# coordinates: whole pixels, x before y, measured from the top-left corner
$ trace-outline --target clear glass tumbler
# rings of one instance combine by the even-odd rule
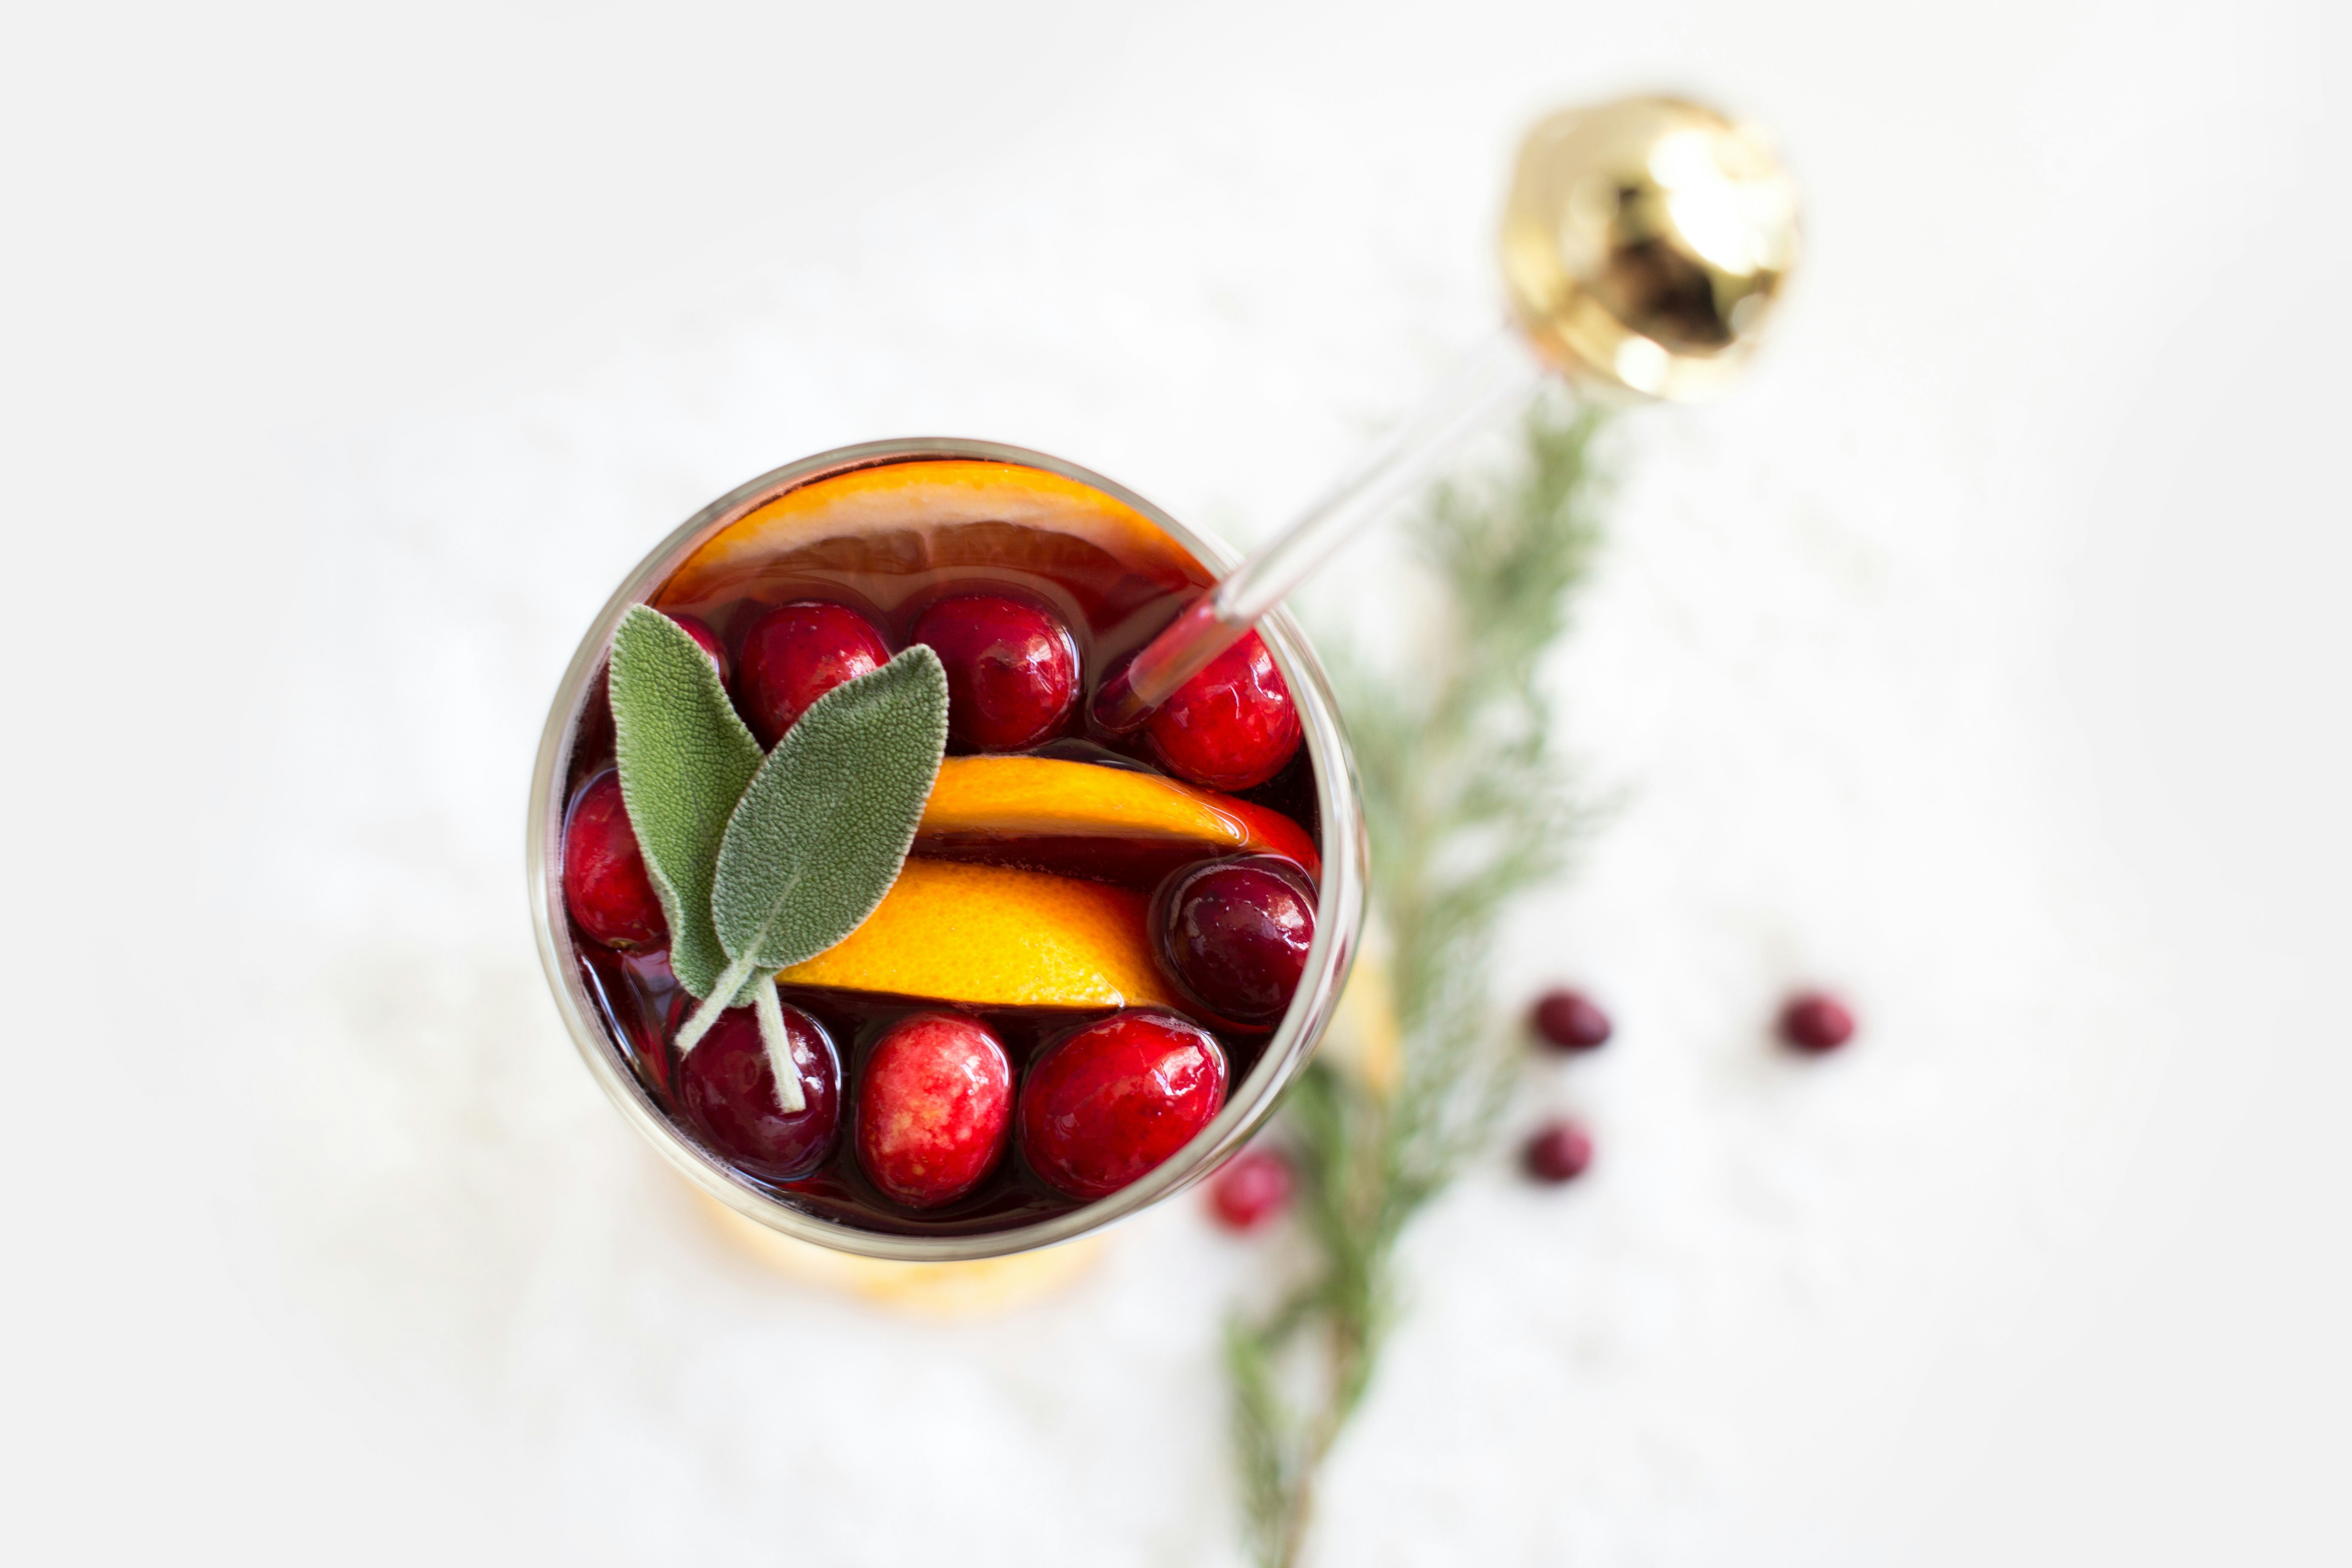
[[[599,696],[612,634],[629,607],[647,601],[707,543],[793,491],[855,471],[922,461],[1013,465],[1079,485],[1144,520],[1204,583],[1231,567],[1234,553],[1194,532],[1141,498],[1084,468],[1037,452],[984,442],[920,439],[871,443],[824,452],[769,472],[711,503],[661,542],[623,581],[587,630],[560,684],[543,734],[531,784],[527,864],[538,945],[555,1003],[583,1059],[624,1117],[690,1181],[731,1210],[788,1237],[851,1253],[901,1261],[969,1260],[1007,1255],[1063,1242],[1104,1227],[1204,1178],[1241,1147],[1272,1113],[1289,1082],[1305,1068],[1330,1024],[1360,937],[1367,880],[1366,844],[1359,783],[1326,678],[1295,621],[1278,610],[1258,626],[1296,700],[1316,778],[1321,861],[1317,931],[1305,973],[1289,1009],[1219,1114],[1190,1143],[1150,1173],[1114,1194],[1063,1213],[993,1230],[959,1234],[901,1234],[845,1223],[752,1182],[683,1133],[640,1080],[596,1006],[563,907],[562,844],[573,748],[591,700]],[[854,1062],[843,1061],[845,1089],[854,1081]]]

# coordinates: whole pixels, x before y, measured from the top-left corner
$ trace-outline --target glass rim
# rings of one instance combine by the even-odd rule
[[[793,1238],[839,1251],[895,1261],[971,1260],[1010,1255],[1074,1239],[1136,1214],[1203,1178],[1264,1125],[1328,1028],[1360,942],[1369,869],[1359,781],[1328,679],[1294,618],[1278,607],[1257,624],[1298,703],[1307,748],[1316,766],[1322,858],[1316,933],[1298,993],[1251,1071],[1204,1130],[1154,1170],[1114,1194],[1059,1215],[998,1231],[953,1235],[899,1234],[872,1230],[819,1216],[761,1189],[682,1134],[628,1068],[593,1009],[562,907],[561,846],[572,739],[616,625],[630,607],[644,602],[703,542],[765,502],[793,489],[856,469],[919,461],[985,460],[1039,469],[1084,484],[1136,510],[1219,575],[1230,570],[1238,554],[1105,477],[1045,453],[1002,444],[947,437],[871,441],[821,452],[768,471],[713,500],[659,542],[627,574],[590,626],[562,676],[538,748],[531,785],[526,866],[538,951],[558,1008],[577,1050],[624,1118],[702,1192],[746,1217]]]

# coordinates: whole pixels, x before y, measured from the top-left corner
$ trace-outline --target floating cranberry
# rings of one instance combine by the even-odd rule
[[[1059,1191],[1085,1201],[1107,1196],[1150,1172],[1188,1142],[1223,1108],[1228,1068],[1220,1045],[1205,1030],[1171,1014],[1128,1010],[1078,1030],[1048,1049],[1028,1069],[1018,1101],[1018,1134],[1024,1154],[1040,1177]]]
[[[858,612],[834,603],[798,600],[769,608],[754,622],[742,639],[737,695],[748,723],[763,745],[772,746],[809,706],[832,689],[879,668],[890,658],[890,649],[877,629]]]
[[[576,795],[567,816],[563,841],[563,886],[567,909],[583,931],[603,946],[624,951],[661,947],[669,940],[666,920],[627,813],[616,771],[608,770],[597,775]]]
[[[1778,1024],[1782,1039],[1792,1047],[1809,1054],[1824,1054],[1844,1046],[1853,1036],[1856,1026],[1851,1011],[1835,997],[1821,992],[1806,992],[1792,997],[1783,1008]]]
[[[959,1013],[939,1012],[912,1016],[895,1024],[877,1040],[861,1073],[856,1108],[855,1145],[861,1166],[887,1197],[912,1209],[936,1208],[967,1194],[997,1165],[1009,1139],[1013,1077],[1009,1058],[995,1034],[979,1020]]]
[[[1598,1048],[1611,1038],[1613,1027],[1608,1015],[1584,994],[1577,991],[1562,989],[1550,992],[1539,998],[1532,1012],[1532,1025],[1540,1040],[1558,1051],[1580,1053]]]
[[[1169,770],[1194,783],[1223,790],[1240,790],[1265,782],[1287,763],[1301,744],[1302,730],[1297,708],[1265,644],[1255,631],[1242,637],[1189,680],[1150,716],[1146,731],[1155,754]]]
[[[625,1060],[665,1107],[671,1105],[672,1054],[669,1045],[676,1025],[669,1021],[679,988],[664,951],[583,955],[582,973],[597,1012],[617,1033]]]
[[[820,1024],[803,1010],[785,1005],[782,1015],[793,1061],[798,1068],[804,1108],[797,1113],[783,1110],[768,1056],[752,1008],[730,1008],[687,1055],[677,1075],[680,1100],[688,1117],[717,1149],[747,1172],[772,1181],[792,1181],[811,1173],[829,1154],[839,1126],[840,1069],[833,1043]]]
[[[711,658],[719,673],[723,687],[730,681],[730,664],[723,645],[714,631],[696,616],[674,614],[669,616]]]
[[[1070,632],[1055,616],[1027,602],[995,595],[975,595],[945,599],[928,609],[914,626],[911,641],[929,645],[942,660],[950,690],[950,742],[962,750],[1014,751],[1036,745],[1061,731],[1072,713],[1077,695],[1078,654]]]
[[[1212,1215],[1223,1227],[1244,1233],[1271,1218],[1288,1205],[1294,1181],[1288,1162],[1271,1149],[1250,1149],[1234,1157],[1213,1180],[1208,1194]]]
[[[1311,886],[1291,863],[1269,856],[1209,862],[1176,872],[1163,883],[1154,900],[1152,918],[1157,952],[1171,975],[1205,1008],[1223,1018],[1244,1024],[1269,1023],[1286,1012],[1303,973],[1315,932],[1316,910]]]
[[[1549,1184],[1566,1183],[1580,1175],[1590,1166],[1593,1148],[1589,1133],[1577,1122],[1562,1120],[1547,1124],[1534,1135],[1524,1148],[1523,1161],[1528,1173],[1537,1180]]]

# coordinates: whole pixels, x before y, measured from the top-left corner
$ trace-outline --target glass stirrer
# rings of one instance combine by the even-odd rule
[[[1097,689],[1091,718],[1111,733],[1128,733],[1316,570],[1339,547],[1429,481],[1461,438],[1527,406],[1553,374],[1598,396],[1686,401],[1707,397],[1727,385],[1753,352],[1798,254],[1800,220],[1793,185],[1769,145],[1757,130],[1686,100],[1648,96],[1560,111],[1538,123],[1521,145],[1501,227],[1500,256],[1512,321],[1465,359],[1437,394],[1367,450],[1328,494],[1252,554]]]

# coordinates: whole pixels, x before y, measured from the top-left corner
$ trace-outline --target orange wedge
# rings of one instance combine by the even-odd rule
[[[1238,853],[1263,853],[1286,857],[1318,879],[1320,860],[1309,836],[1289,818],[1267,808],[1151,773],[1084,762],[1023,756],[971,756],[944,761],[918,829],[917,852],[960,859],[976,859],[1146,885],[1187,861]]]
[[[835,947],[779,974],[778,983],[924,998],[978,1007],[1113,1008],[1175,1005],[1150,954],[1143,896],[1129,889],[1035,871],[919,858],[908,859],[895,886],[866,922]]]
[[[973,568],[1027,570],[1058,581],[1099,583],[1118,615],[1163,595],[1208,585],[1211,576],[1180,544],[1135,510],[1076,479],[1015,464],[964,460],[919,460],[851,471],[800,487],[761,504],[709,539],[663,584],[656,602],[666,609],[758,589],[761,585],[852,574],[863,582],[901,580],[912,590],[934,580],[924,574]]]

